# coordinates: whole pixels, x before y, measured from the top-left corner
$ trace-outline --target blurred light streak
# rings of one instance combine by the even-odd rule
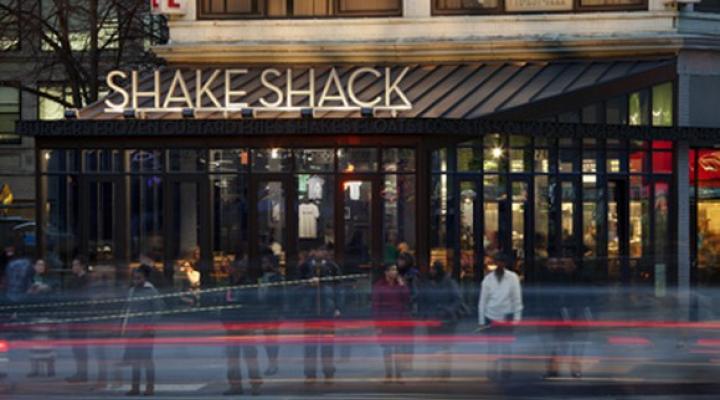
[[[633,346],[648,346],[652,344],[650,340],[642,337],[633,337],[613,336],[609,336],[608,339],[608,343],[612,345]]]

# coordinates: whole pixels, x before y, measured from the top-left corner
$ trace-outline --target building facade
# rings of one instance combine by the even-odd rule
[[[116,71],[108,74],[109,97],[78,112],[75,119],[52,123],[22,123],[19,132],[36,138],[38,243],[42,252],[63,265],[75,254],[83,254],[121,281],[143,255],[152,259],[171,285],[187,262],[197,264],[207,285],[222,279],[227,263],[247,257],[252,264],[273,252],[288,275],[313,249],[329,248],[346,273],[368,271],[393,260],[399,251],[410,251],[422,268],[439,259],[462,281],[479,282],[489,257],[502,250],[518,257],[517,268],[526,283],[544,282],[558,265],[572,265],[582,283],[654,285],[656,290],[717,282],[720,248],[720,205],[714,183],[720,176],[720,159],[713,148],[720,126],[720,77],[720,18],[712,3],[581,0],[570,1],[334,0],[157,1],[157,11],[170,14],[170,42],[153,50],[169,64],[158,71]]]

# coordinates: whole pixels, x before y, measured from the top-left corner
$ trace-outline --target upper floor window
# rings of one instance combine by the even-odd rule
[[[199,0],[199,17],[205,19],[230,18],[292,18],[315,17],[338,17],[402,16],[402,0]]]
[[[590,11],[647,9],[647,0],[433,0],[433,15],[457,15],[503,13],[561,12],[566,11]]]
[[[0,0],[0,51],[11,51],[19,49],[20,39],[20,27],[17,12],[18,2],[15,0]]]
[[[20,91],[16,88],[4,86],[0,86],[0,144],[15,144],[20,143],[20,137],[15,134],[15,122],[20,119]]]

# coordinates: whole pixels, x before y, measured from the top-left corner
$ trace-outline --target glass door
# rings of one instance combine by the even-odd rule
[[[381,223],[377,221],[379,214],[379,183],[376,177],[344,177],[339,182],[339,195],[340,207],[337,208],[338,212],[339,228],[337,232],[337,240],[342,246],[341,251],[337,252],[344,273],[355,273],[363,271],[368,272],[373,270],[373,266],[378,265],[382,258],[380,253]]]
[[[481,281],[483,275],[480,244],[482,243],[480,232],[481,232],[480,221],[481,208],[480,207],[481,201],[479,187],[479,182],[475,180],[463,180],[459,182],[459,218],[460,234],[459,238],[460,282],[472,282],[476,280]]]
[[[607,246],[608,268],[608,276],[610,280],[626,282],[630,280],[630,273],[628,263],[628,241],[629,225],[628,221],[629,211],[627,184],[626,180],[616,179],[607,181]]]
[[[287,269],[290,264],[289,259],[290,255],[294,255],[294,247],[289,238],[297,236],[290,233],[294,227],[293,223],[291,201],[294,197],[290,190],[293,190],[292,179],[288,176],[279,176],[269,175],[256,177],[253,181],[251,189],[253,215],[250,220],[250,240],[252,244],[250,248],[250,254],[252,265],[260,265],[261,256],[269,255],[274,257],[282,272],[287,274]]]
[[[526,275],[529,261],[528,256],[533,253],[527,249],[531,241],[529,231],[530,225],[529,218],[531,214],[529,209],[530,205],[529,200],[529,184],[527,180],[512,179],[511,184],[511,195],[509,199],[510,203],[507,208],[508,212],[506,225],[510,227],[509,238],[509,249],[516,258],[515,271],[522,277]]]
[[[82,228],[84,252],[87,256],[88,265],[92,270],[96,280],[103,282],[125,282],[128,277],[126,269],[121,268],[126,260],[125,253],[125,240],[119,225],[124,218],[123,213],[125,205],[120,194],[122,180],[118,178],[111,179],[89,178],[84,181],[80,207],[83,218]]]
[[[211,259],[208,228],[209,214],[208,200],[206,194],[208,190],[206,180],[199,178],[168,177],[166,203],[167,217],[166,232],[167,242],[165,247],[166,251],[165,264],[163,272],[167,283],[184,290],[210,283],[212,282],[211,269],[212,264]]]

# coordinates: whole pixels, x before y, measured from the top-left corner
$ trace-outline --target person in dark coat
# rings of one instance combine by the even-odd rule
[[[394,379],[401,380],[404,364],[402,360],[404,348],[399,344],[393,343],[383,343],[383,336],[392,335],[408,335],[408,328],[388,327],[381,324],[385,321],[410,320],[410,291],[403,278],[400,276],[396,265],[386,265],[384,269],[384,276],[373,285],[372,296],[372,305],[373,317],[378,325],[378,334],[382,345],[386,377],[386,382],[390,382]]]
[[[301,315],[308,321],[315,320],[335,320],[341,316],[340,308],[342,303],[340,287],[336,281],[322,281],[323,278],[334,278],[340,276],[340,269],[337,264],[330,259],[326,249],[322,248],[313,252],[310,256],[299,268],[299,279],[311,281],[299,287],[295,302]],[[334,364],[334,347],[332,343],[309,343],[305,343],[304,356],[304,371],[307,384],[313,384],[316,379],[318,347],[320,351],[322,367],[326,383],[331,383],[336,371]],[[317,331],[306,329],[306,335],[316,335],[321,334],[329,337],[334,334],[334,329],[328,328],[327,330]]]
[[[155,335],[155,325],[158,319],[157,312],[162,310],[163,306],[162,300],[158,296],[158,292],[148,279],[152,273],[151,269],[145,266],[140,266],[132,271],[132,285],[128,293],[128,301],[122,325],[122,334],[127,340],[123,361],[132,367],[131,390],[125,394],[131,396],[140,395],[141,371],[145,369],[146,381],[146,389],[143,395],[150,396],[154,395],[155,379],[155,367],[153,359],[153,342]],[[147,313],[147,315],[137,315]]]
[[[82,258],[78,257],[72,260],[71,274],[66,282],[65,288],[70,301],[75,301],[84,302],[89,300],[89,296],[90,278],[85,261]],[[71,325],[69,335],[77,341],[72,347],[72,351],[76,366],[76,374],[65,379],[70,383],[79,383],[88,381],[88,348],[84,342],[87,338],[87,331],[78,325]]]
[[[268,367],[264,374],[269,376],[274,375],[278,372],[279,347],[276,341],[276,337],[278,333],[278,324],[284,310],[284,287],[277,285],[283,281],[283,277],[280,273],[275,257],[270,255],[266,255],[261,257],[261,264],[262,274],[259,279],[260,287],[258,290],[259,302],[264,312],[264,319],[269,327],[264,329],[264,333],[266,342],[265,347],[265,351],[268,358]]]
[[[243,393],[240,359],[241,354],[247,365],[251,388],[253,394],[259,394],[259,389],[262,384],[259,368],[257,349],[255,344],[246,342],[240,345],[233,342],[233,339],[241,339],[245,336],[255,334],[255,332],[247,329],[243,324],[255,320],[259,309],[258,288],[230,287],[225,294],[225,304],[229,306],[237,306],[237,308],[223,310],[222,317],[227,334],[230,340],[226,348],[227,362],[227,378],[230,386],[224,395],[238,395]],[[255,283],[249,273],[248,265],[242,260],[237,260],[232,264],[229,276],[229,286],[236,286],[251,285]]]
[[[428,333],[432,336],[449,336],[455,333],[462,307],[462,299],[459,286],[445,270],[443,263],[436,260],[429,269],[427,277],[421,286],[419,295],[420,301],[420,315],[429,320],[441,322],[437,325],[428,326]],[[450,352],[451,348],[450,341],[442,341],[437,350],[440,355],[438,373],[441,378],[449,378],[451,374],[451,365],[452,361]]]

